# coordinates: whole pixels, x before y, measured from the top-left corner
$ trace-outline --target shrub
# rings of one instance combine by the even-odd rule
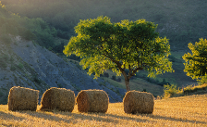
[[[23,67],[24,67],[22,63],[20,63],[17,65],[19,69],[23,69]]]
[[[12,40],[10,39],[12,38],[7,35],[1,35],[0,38],[0,40],[4,42],[4,43],[8,45],[11,44]]]
[[[118,77],[117,82],[121,82],[121,78],[119,78]]]
[[[175,94],[179,92],[179,90],[176,85],[172,84],[173,85],[166,84],[168,85],[164,85],[164,97],[171,97],[175,95]]]
[[[41,81],[36,74],[33,78],[33,81],[37,83],[38,84],[42,83],[41,82]]]
[[[113,75],[111,79],[114,80],[116,80],[116,76]]]
[[[206,90],[207,86],[207,84],[201,84],[203,85],[193,86],[194,85],[189,85],[186,87],[184,89],[183,93],[186,94],[197,92],[200,90]]]
[[[201,85],[207,83],[207,73],[206,75],[197,80],[199,85]]]
[[[108,79],[109,75],[108,73],[104,73],[104,77],[107,77]]]

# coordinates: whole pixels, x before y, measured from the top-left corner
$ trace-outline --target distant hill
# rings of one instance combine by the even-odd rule
[[[171,1],[167,0],[146,0],[103,0],[105,1],[97,0],[43,0],[45,1],[37,0],[0,0],[6,5],[7,9],[22,16],[26,16],[30,18],[41,18],[48,23],[53,26],[58,30],[58,36],[65,39],[69,40],[70,36],[74,35],[74,26],[76,26],[80,19],[96,18],[101,15],[110,17],[113,22],[119,22],[124,19],[135,20],[143,18],[147,20],[151,21],[158,25],[158,30],[161,36],[167,36],[170,40],[171,48],[173,51],[184,50],[186,49],[189,42],[193,42],[193,43],[202,37],[207,39],[207,28],[206,24],[207,20],[207,15],[206,11],[207,2],[204,0],[175,0]]]

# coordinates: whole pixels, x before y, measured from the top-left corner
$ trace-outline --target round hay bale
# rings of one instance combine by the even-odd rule
[[[63,88],[59,88],[53,87],[44,92],[43,96],[42,94],[41,105],[40,110],[43,111],[50,111],[54,110],[65,111],[72,112],[74,108],[75,102],[75,96],[74,92],[68,89]]]
[[[135,91],[130,91],[128,92],[127,92],[123,100],[124,105],[124,109],[125,113],[133,113],[131,114],[142,113],[151,114],[153,112],[154,106],[154,97],[151,93]]]
[[[39,91],[37,90],[32,89],[18,86],[15,86],[11,88],[8,96],[8,110],[14,111],[19,110],[27,110],[36,111],[38,102],[39,95]]]
[[[106,112],[108,108],[109,100],[108,96],[106,92],[102,90],[83,90],[79,92],[77,96],[77,100],[78,108],[79,112],[99,112],[104,113]]]

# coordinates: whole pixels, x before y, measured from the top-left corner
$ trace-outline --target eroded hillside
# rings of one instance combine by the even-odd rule
[[[86,72],[77,67],[77,65],[62,59],[63,58],[59,57],[54,53],[36,44],[31,41],[27,41],[23,40],[19,37],[15,37],[10,45],[1,42],[0,49],[1,49],[0,56],[1,65],[0,70],[0,94],[3,94],[1,99],[2,103],[6,103],[9,89],[14,85],[27,87],[40,90],[40,97],[45,90],[51,87],[62,87],[73,90],[77,94],[80,90],[89,89],[101,89],[105,90],[108,94],[111,102],[122,101],[122,97],[124,96],[125,89],[117,88],[99,79],[95,80],[90,76],[86,74]]]

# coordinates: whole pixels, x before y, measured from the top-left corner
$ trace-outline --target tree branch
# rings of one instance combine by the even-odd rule
[[[132,75],[131,74],[131,70],[132,72],[131,67],[129,64],[129,71],[128,76]]]
[[[136,69],[132,71],[133,72],[129,75],[129,79],[130,78],[135,75],[135,73],[139,70],[143,70],[143,68],[141,67],[137,67]]]

